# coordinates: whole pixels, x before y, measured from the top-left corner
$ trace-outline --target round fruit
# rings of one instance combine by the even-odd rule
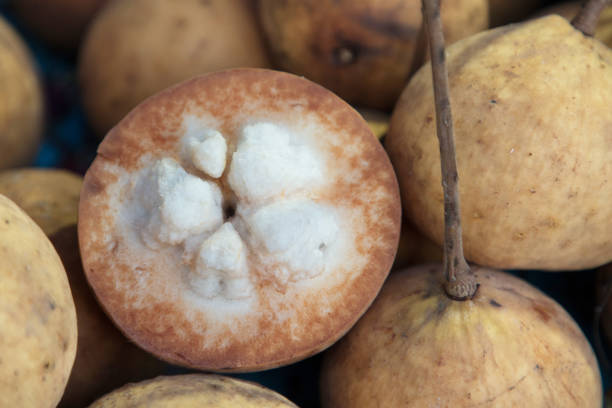
[[[37,75],[29,52],[22,40],[0,14],[0,136],[0,169],[25,165],[32,161],[37,151],[42,134],[43,122],[43,100]]]
[[[211,375],[195,375],[161,377],[135,384],[130,384],[111,393],[92,404],[89,408],[101,408],[105,407],[122,408],[195,408],[205,407],[210,408],[298,408],[282,396],[257,384],[226,377]]]
[[[268,67],[267,55],[256,26],[256,21],[251,9],[244,0],[121,0],[108,5],[94,20],[81,50],[78,72],[83,94],[83,100],[88,118],[98,134],[102,136],[141,101],[166,87],[200,74],[233,67]]]
[[[422,65],[426,55],[426,44],[422,30],[421,6],[419,0],[288,0],[261,0],[260,5],[260,17],[276,66],[288,71],[305,76],[333,91],[346,100],[361,106],[387,110],[391,109],[412,72]],[[447,41],[451,42],[488,28],[488,14],[487,0],[447,0],[443,2],[442,13]]]
[[[56,407],[63,393],[74,361],[77,342],[77,325],[75,308],[63,265],[51,243],[37,225],[9,199],[0,195],[0,247],[2,251],[2,260],[0,264],[0,379],[0,407]]]
[[[113,325],[97,303],[87,283],[81,264],[79,253],[77,233],[77,215],[80,189],[82,185],[82,177],[64,170],[50,169],[20,169],[0,172],[0,193],[9,197],[32,218],[50,238],[66,270],[77,313],[78,339],[76,358],[71,374],[59,407],[83,407],[104,394],[130,381],[136,381],[153,377],[161,373],[165,365],[127,340]]]
[[[600,407],[602,402],[602,386],[596,359],[587,340],[570,316],[554,301],[525,282],[511,275],[477,267],[472,267],[480,286],[472,300],[456,301],[449,298],[443,289],[441,264],[411,268],[391,275],[373,305],[353,329],[327,355],[324,363],[321,382],[323,407],[471,407],[477,406],[490,407]]]
[[[612,189],[607,186],[612,176],[612,145],[610,141],[612,92],[612,51],[597,41],[585,36],[559,16],[549,16],[519,25],[507,26],[478,34],[448,47],[447,54],[450,90],[455,118],[457,162],[461,182],[460,191],[464,246],[467,259],[482,265],[511,269],[523,268],[557,270],[586,269],[612,260],[612,243],[609,232],[612,228]],[[439,147],[435,135],[433,94],[430,67],[426,66],[413,77],[395,108],[385,144],[398,176],[406,216],[424,233],[438,244],[442,243],[444,215],[440,171]]]
[[[237,69],[206,75],[172,87],[141,104],[107,135],[86,175],[79,210],[79,241],[87,278],[101,302],[127,336],[146,349],[170,362],[210,370],[259,370],[293,362],[325,349],[347,331],[371,303],[388,273],[396,251],[400,225],[400,201],[395,176],[383,148],[358,113],[326,89],[291,74],[259,69]]]
[[[13,2],[17,16],[43,41],[53,47],[68,51],[76,50],[79,44],[87,26],[98,11],[108,0],[48,0],[44,1],[36,0],[18,0]]]

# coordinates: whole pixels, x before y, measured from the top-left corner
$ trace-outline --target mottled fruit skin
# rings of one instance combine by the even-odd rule
[[[448,298],[442,287],[442,265],[423,265],[392,274],[373,305],[351,332],[326,355],[321,378],[323,408],[400,407],[573,407],[596,408],[602,405],[602,387],[596,359],[587,340],[573,320],[556,302],[525,282],[509,274],[478,267],[472,267],[481,286],[472,300],[455,301]]]
[[[464,245],[467,259],[478,264],[503,269],[579,270],[597,266],[612,260],[612,240],[609,232],[612,228],[612,189],[609,184],[612,179],[612,118],[610,111],[612,98],[612,51],[596,40],[586,37],[559,16],[550,16],[519,25],[506,26],[472,36],[449,47],[447,52],[450,92],[454,120]],[[440,178],[439,148],[436,136],[431,70],[428,64],[416,74],[404,91],[393,113],[386,146],[398,176],[405,214],[426,235],[441,245],[443,238],[443,195]]]
[[[599,16],[596,27],[594,37],[609,47],[612,47],[612,5],[611,5],[604,8]],[[556,4],[538,13],[537,15],[542,16],[552,14],[557,14],[565,18],[570,21],[576,16],[581,9],[582,2],[576,1],[572,1],[563,3]]]
[[[76,225],[80,190],[82,185],[82,177],[65,170],[31,168],[25,169],[7,170],[0,173],[0,193],[10,198],[36,222],[52,242],[66,270],[77,313],[78,335],[76,358],[62,399],[58,408],[83,407],[108,392],[131,381],[138,381],[160,375],[167,366],[129,341],[113,324],[100,307],[87,283],[82,267],[79,251]]]
[[[25,44],[4,18],[0,15],[0,162],[0,169],[15,167],[29,164],[33,160],[38,148],[42,134],[44,111],[42,94],[37,73],[34,67],[32,58]]]
[[[195,408],[205,407],[210,408],[277,408],[290,407],[296,408],[298,407],[280,395],[257,384],[222,376],[212,375],[193,375],[159,377],[151,380],[125,386],[111,393],[92,404],[89,408],[101,408],[105,407],[122,408]]]
[[[18,206],[4,196],[0,195],[0,249],[2,253],[0,267],[0,407],[56,407],[64,391],[75,357],[77,342],[77,325],[75,308],[64,268],[54,248],[42,231]]]
[[[261,0],[260,5],[260,19],[276,66],[284,70],[305,76],[333,91],[347,101],[362,106],[386,110],[390,110],[410,76],[424,61],[426,54],[426,42],[422,29],[421,0],[288,0]],[[442,17],[445,39],[449,43],[488,28],[488,9],[487,0],[444,0],[442,4]]]
[[[47,44],[62,51],[74,51],[78,46],[88,24],[99,10],[106,4],[108,0],[18,0],[12,2],[19,19],[43,41]]]
[[[80,52],[78,72],[84,106],[89,120],[95,131],[102,136],[140,102],[167,87],[200,74],[235,67],[268,67],[269,63],[264,45],[259,33],[251,5],[245,0],[173,0],[120,0],[110,4],[99,13],[90,27]]]

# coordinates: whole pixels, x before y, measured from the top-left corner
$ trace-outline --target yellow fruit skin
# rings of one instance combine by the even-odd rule
[[[111,393],[92,404],[89,408],[102,408],[106,407],[121,408],[221,408],[277,408],[290,407],[297,408],[294,404],[275,392],[253,383],[215,375],[182,375],[169,377],[159,377],[151,380],[125,386]]]
[[[140,102],[165,88],[200,74],[235,67],[268,67],[269,63],[263,42],[259,34],[252,8],[245,0],[172,0],[122,0],[111,3],[100,12],[92,23],[84,40],[79,58],[78,74],[85,108],[88,118],[98,135],[102,136]]]
[[[4,18],[0,15],[0,169],[20,166],[28,164],[32,161],[37,150],[42,135],[44,111],[42,94],[37,74],[33,65],[33,61],[25,44]]]
[[[78,330],[78,342],[75,362],[66,389],[58,407],[83,407],[108,392],[130,381],[137,381],[153,377],[162,373],[166,365],[130,342],[112,323],[98,304],[87,282],[83,271],[79,252],[76,223],[80,189],[82,185],[82,177],[64,170],[31,168],[8,170],[0,173],[0,193],[10,198],[36,222],[50,239],[65,267],[77,312]]]
[[[0,196],[0,298],[0,407],[56,407],[62,395],[75,358],[77,342],[77,326],[75,308],[64,268],[54,248],[42,231],[25,213],[6,197]]]
[[[475,35],[450,46],[447,51],[450,91],[454,119],[465,257],[478,264],[504,269],[580,270],[600,265],[612,260],[612,208],[609,204],[612,200],[612,155],[610,107],[612,103],[612,51],[599,42],[584,36],[561,17],[549,16],[519,25],[507,26]],[[435,134],[434,106],[430,67],[425,65],[412,79],[395,108],[386,140],[386,147],[398,176],[405,215],[427,236],[438,244],[442,243],[444,218],[438,143]]]
[[[480,284],[473,300],[453,301],[446,296],[441,283],[442,265],[420,265],[391,275],[371,308],[351,331],[326,355],[322,373],[322,399],[324,408],[403,407],[569,407],[596,408],[602,405],[602,388],[597,362],[589,344],[577,325],[557,303],[522,280],[504,273],[473,266]]]
[[[328,88],[344,99],[359,106],[388,110],[392,108],[411,73],[423,64],[426,54],[426,43],[422,25],[420,0],[261,0],[260,5],[260,18],[276,67],[304,76]],[[443,22],[445,39],[449,43],[488,28],[488,0],[444,0],[442,4],[441,18]]]

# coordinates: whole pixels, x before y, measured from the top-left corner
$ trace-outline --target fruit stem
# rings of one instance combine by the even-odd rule
[[[611,0],[589,0],[584,2],[580,11],[571,22],[573,26],[587,36],[593,36],[595,32],[596,26],[601,12],[610,1]]]
[[[444,197],[444,217],[445,221],[444,258],[445,291],[450,298],[457,300],[464,300],[472,298],[476,292],[478,284],[465,259],[463,252],[459,194],[458,189],[458,175],[456,161],[452,115],[449,96],[448,75],[445,60],[445,53],[443,33],[440,17],[440,0],[422,0],[424,21],[429,39],[434,92],[437,132],[439,143],[441,160],[442,182]]]

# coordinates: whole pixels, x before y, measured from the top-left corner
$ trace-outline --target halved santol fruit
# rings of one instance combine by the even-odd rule
[[[139,383],[129,384],[109,394],[92,404],[90,408],[112,407],[117,408],[174,408],[193,408],[198,407],[221,408],[297,408],[297,406],[279,394],[258,384],[223,376],[191,374],[193,375],[184,375],[161,377]]]
[[[17,205],[4,196],[0,196],[0,407],[56,407],[66,386],[75,357],[77,342],[77,323],[74,304],[64,268],[54,248],[42,231]]]
[[[400,224],[400,203],[396,179],[385,152],[360,115],[332,93],[298,76],[268,70],[236,69],[207,75],[183,83],[146,100],[107,135],[86,175],[79,210],[79,241],[87,277],[101,303],[124,333],[142,347],[171,362],[203,369],[244,371],[269,368],[296,361],[324,349],[346,332],[372,302],[390,269],[397,247]]]

